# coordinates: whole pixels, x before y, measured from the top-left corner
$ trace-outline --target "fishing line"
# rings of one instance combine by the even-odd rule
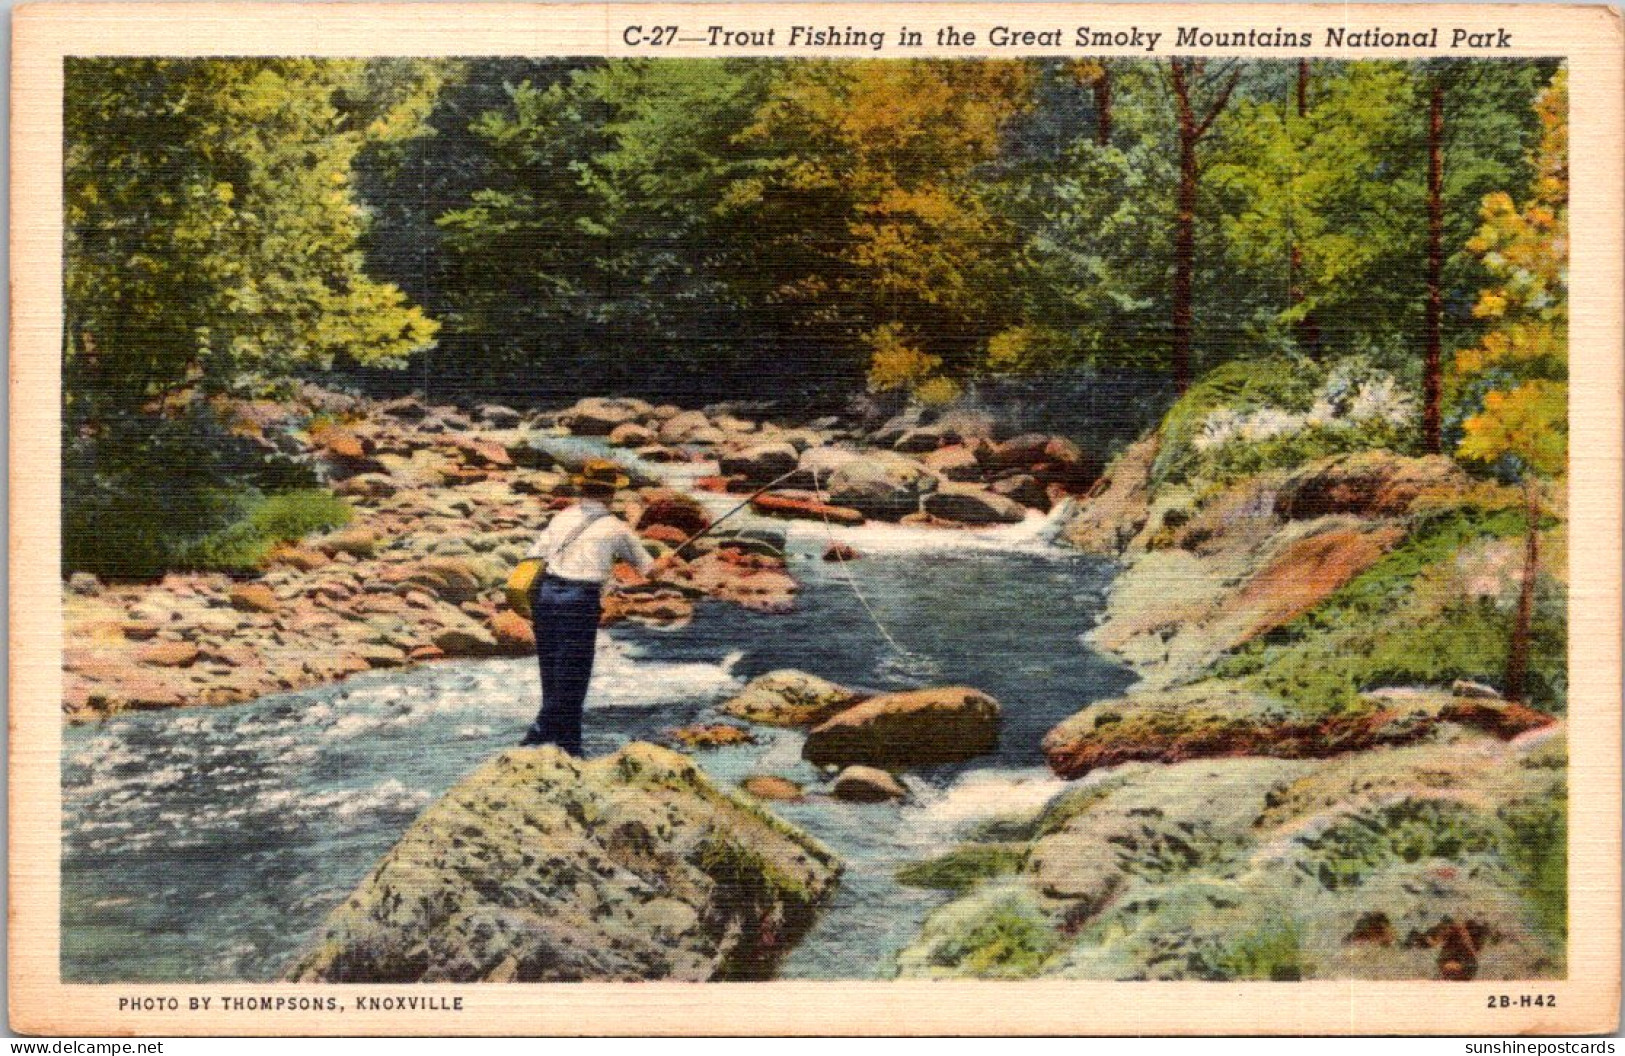
[[[843,579],[881,636],[900,659],[908,660],[924,659],[901,645],[883,623],[872,605],[859,587],[850,570],[844,557],[839,557],[838,562]],[[757,498],[803,470],[798,466],[764,485],[699,531],[691,535],[672,551],[672,556],[676,556],[702,537],[710,533],[725,520],[749,506]],[[819,481],[818,471],[814,469],[810,471],[827,537],[832,547],[838,545],[833,532],[833,525],[828,516],[829,503]]]
[[[844,579],[876,628],[887,643],[900,658],[906,660],[918,659],[917,655],[901,646],[885,626],[874,609],[858,586],[847,565],[847,558],[837,550],[837,563]],[[811,471],[815,495],[818,497],[819,509],[831,547],[838,546],[828,514],[829,505],[820,484],[817,468]]]

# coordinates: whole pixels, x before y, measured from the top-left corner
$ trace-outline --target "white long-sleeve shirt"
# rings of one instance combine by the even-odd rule
[[[547,574],[570,580],[603,584],[611,578],[615,561],[624,559],[641,573],[647,571],[653,562],[638,536],[621,520],[613,516],[602,502],[591,499],[582,499],[574,506],[558,513],[540,534],[527,556],[547,559]],[[559,553],[553,552],[589,518],[594,521],[583,530]]]

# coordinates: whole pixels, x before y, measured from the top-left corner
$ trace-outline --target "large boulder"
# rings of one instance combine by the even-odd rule
[[[935,517],[975,525],[1020,523],[1026,516],[1026,509],[1015,500],[975,485],[947,484],[927,495],[924,500],[925,512]]]
[[[969,687],[955,686],[882,694],[843,711],[809,731],[802,756],[815,764],[860,765],[891,769],[961,761],[995,750],[999,740],[1000,706],[991,696]]]
[[[693,442],[695,435],[703,432],[709,434],[713,429],[710,421],[704,413],[699,411],[682,411],[661,422],[659,430],[660,442],[666,444],[677,444]]]
[[[770,977],[778,961],[804,934],[838,881],[840,863],[818,843],[746,801],[711,784],[687,758],[669,750],[635,742],[611,756],[585,763],[549,747],[504,752],[471,774],[425,812],[328,919],[317,938],[286,975],[290,981],[365,983],[512,981],[746,980]]]
[[[609,442],[612,446],[639,448],[654,444],[658,435],[655,430],[634,422],[627,422],[615,427],[609,435]]]
[[[710,519],[704,508],[698,501],[683,493],[670,489],[657,489],[641,493],[641,498],[644,504],[636,526],[641,532],[658,525],[668,526],[684,533],[684,538],[696,534],[710,524]]]
[[[1116,557],[1141,532],[1150,516],[1151,471],[1159,448],[1156,433],[1152,434],[1124,449],[1092,491],[1093,497],[1080,505],[1078,512],[1065,529],[1065,538],[1073,545],[1087,552]]]
[[[597,436],[609,436],[615,428],[623,424],[636,421],[648,414],[651,409],[646,402],[639,400],[596,397],[589,397],[581,400],[572,407],[559,414],[558,422],[576,435]]]
[[[830,473],[823,488],[832,504],[853,508],[869,517],[895,521],[919,511],[921,498],[937,487],[938,479],[919,462],[906,456],[885,452],[873,452],[844,463]]]
[[[1051,508],[1052,504],[1049,492],[1038,480],[1029,474],[1016,473],[996,481],[989,485],[988,490],[995,494],[1013,500],[1024,506],[1046,512]]]
[[[932,471],[952,481],[966,482],[981,479],[984,470],[975,447],[963,444],[956,444],[932,451],[921,458],[922,464]]]
[[[1286,700],[1237,682],[1209,680],[1185,687],[1137,693],[1096,703],[1053,727],[1042,742],[1047,762],[1057,775],[1072,780],[1094,771],[1134,762],[1172,763],[1197,758],[1264,756],[1279,758],[1322,758],[1422,742],[1435,736],[1442,722],[1467,727],[1505,739],[1552,724],[1552,717],[1514,703],[1475,701],[1469,705],[1445,691],[1402,687],[1372,690],[1351,705],[1329,713],[1308,712]]]
[[[739,695],[723,705],[721,709],[724,713],[756,723],[781,726],[809,726],[818,724],[865,699],[865,695],[803,671],[784,669],[764,674],[752,680]]]
[[[1279,490],[1275,506],[1276,515],[1293,521],[1335,514],[1378,517],[1401,516],[1408,512],[1416,499],[1428,492],[1451,493],[1467,486],[1467,475],[1451,460],[1439,455],[1416,458],[1404,457],[1384,451],[1368,451],[1322,459],[1304,466],[1292,475]]]
[[[754,485],[764,485],[786,475],[797,468],[800,455],[793,445],[783,442],[771,442],[750,446],[736,453],[722,455],[719,460],[720,471],[726,476],[743,478],[747,482]]]

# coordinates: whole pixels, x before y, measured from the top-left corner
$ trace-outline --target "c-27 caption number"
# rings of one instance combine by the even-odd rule
[[[1491,1009],[1524,1008],[1557,1008],[1557,996],[1553,994],[1524,994],[1520,995],[1500,994],[1489,994],[1487,998],[1487,1007]]]

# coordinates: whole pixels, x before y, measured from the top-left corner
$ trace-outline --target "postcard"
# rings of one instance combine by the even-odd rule
[[[1620,975],[1622,31],[1607,7],[952,4],[44,4],[15,13],[12,200],[10,1008],[15,1031],[63,1034],[1589,1034],[1617,1029]]]

